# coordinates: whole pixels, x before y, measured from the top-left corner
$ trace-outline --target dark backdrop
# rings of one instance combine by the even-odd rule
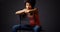
[[[45,31],[46,32],[59,32],[60,29],[58,28],[60,27],[59,23],[59,19],[58,15],[59,17],[58,10],[58,4],[59,6],[58,2],[59,4],[58,0],[53,0],[55,1],[51,0],[36,0],[37,2],[35,8],[36,6],[39,10],[40,19],[41,23],[42,26]],[[19,10],[24,8],[24,0],[0,0],[0,5],[1,3],[0,7],[1,8],[0,11],[1,18],[0,16],[1,19],[0,24],[0,28],[1,30],[0,31],[3,32],[12,32],[12,26],[15,25],[19,24],[19,22],[20,20],[18,15],[15,15],[15,12]]]

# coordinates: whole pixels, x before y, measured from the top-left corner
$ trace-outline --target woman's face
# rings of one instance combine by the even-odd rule
[[[26,9],[32,9],[32,5],[31,7],[30,3],[26,3]]]

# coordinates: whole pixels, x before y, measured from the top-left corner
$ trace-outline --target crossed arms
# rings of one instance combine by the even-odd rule
[[[22,14],[29,12],[33,12],[38,13],[37,8],[35,8],[33,9],[28,11],[25,9],[21,10],[16,12],[15,14],[19,14],[17,15]]]

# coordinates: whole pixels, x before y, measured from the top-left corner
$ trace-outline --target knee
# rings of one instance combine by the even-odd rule
[[[36,26],[32,29],[37,30],[39,29],[39,26]]]
[[[15,25],[11,28],[13,29],[17,29],[19,25]]]

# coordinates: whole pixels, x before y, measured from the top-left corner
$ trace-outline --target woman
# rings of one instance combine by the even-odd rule
[[[21,24],[13,26],[13,32],[17,32],[17,30],[22,29],[27,29],[27,27],[31,28],[34,32],[40,32],[40,30],[39,30],[41,27],[39,19],[38,10],[37,8],[34,8],[36,2],[34,1],[36,0],[26,0],[25,5],[26,7],[22,10],[15,12],[17,13],[15,14],[22,15],[20,14],[25,15],[29,18],[30,23],[29,21],[29,25],[19,25]]]

